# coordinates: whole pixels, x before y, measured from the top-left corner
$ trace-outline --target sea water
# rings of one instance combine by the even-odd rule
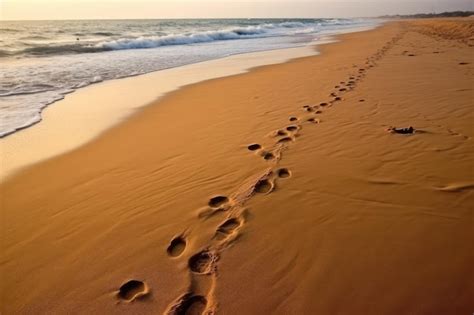
[[[0,137],[3,137],[41,121],[41,113],[42,109],[80,88],[102,81],[126,77],[242,53],[295,47],[307,45],[325,35],[352,29],[356,27],[373,26],[378,21],[366,19],[187,19],[185,20],[94,20],[60,21],[0,21]]]

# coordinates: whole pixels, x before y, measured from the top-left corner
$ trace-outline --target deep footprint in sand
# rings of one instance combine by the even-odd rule
[[[168,314],[177,315],[199,315],[204,314],[207,304],[207,299],[200,295],[192,295],[190,292],[181,298],[179,304],[174,307]]]
[[[228,203],[229,200],[228,197],[224,196],[215,196],[209,200],[208,205],[213,208],[218,208],[222,206],[227,203]]]
[[[298,131],[298,126],[294,125],[292,125],[287,127],[286,126],[286,130],[292,132],[296,131],[297,129]]]
[[[267,152],[263,154],[263,158],[266,160],[273,160],[275,158],[274,154],[270,152]]]
[[[173,257],[177,257],[181,255],[184,251],[186,247],[186,242],[185,238],[181,236],[176,236],[170,243],[167,249],[167,252],[169,256]]]
[[[210,252],[206,250],[204,250],[194,255],[189,259],[188,264],[189,267],[193,272],[201,274],[207,274],[211,272],[213,263],[216,259],[215,255]]]
[[[248,150],[253,151],[255,151],[261,148],[261,145],[259,144],[252,144],[247,146]]]
[[[291,176],[291,172],[286,168],[281,168],[277,170],[276,173],[279,178],[287,178]]]
[[[131,302],[144,296],[147,295],[149,290],[144,282],[137,280],[130,280],[125,283],[120,287],[118,292],[117,295],[120,299],[129,302]]]
[[[216,232],[216,236],[215,237],[220,240],[224,239],[234,232],[241,224],[240,220],[236,218],[230,218],[223,223],[219,226]]]
[[[283,130],[278,130],[276,133],[277,136],[286,136],[287,134],[287,132]]]
[[[294,140],[290,137],[283,137],[285,138],[280,138],[282,139],[278,140],[278,143],[287,143],[292,141]]]
[[[299,118],[293,116],[289,118],[289,121],[297,121],[298,119]]]
[[[267,194],[271,192],[273,190],[274,186],[272,182],[267,179],[262,179],[257,182],[255,186],[255,192],[260,193]]]

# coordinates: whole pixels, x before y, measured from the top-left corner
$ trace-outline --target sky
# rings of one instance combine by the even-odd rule
[[[474,10],[474,0],[331,0],[258,0],[254,1],[244,0],[0,0],[0,20],[35,20],[82,19],[181,18],[254,18],[260,17],[269,18],[285,17],[289,18],[338,17],[357,17],[378,16],[388,14],[402,14],[425,13],[461,10]]]

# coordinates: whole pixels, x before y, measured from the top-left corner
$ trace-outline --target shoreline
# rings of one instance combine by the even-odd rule
[[[472,175],[465,171],[472,166],[472,89],[474,60],[469,47],[448,34],[462,35],[457,26],[470,20],[459,20],[443,26],[443,21],[395,21],[371,31],[341,35],[340,41],[321,47],[321,55],[296,59],[286,63],[257,68],[250,72],[195,84],[171,93],[150,106],[76,150],[32,166],[1,184],[5,225],[1,254],[5,312],[26,312],[144,314],[215,311],[222,314],[311,313],[399,314],[404,313],[434,314],[465,313],[472,309],[473,284],[466,277],[472,266],[472,207],[474,203]],[[417,130],[412,136],[386,133],[388,126],[402,127],[411,125]]]
[[[18,130],[0,139],[0,150],[2,154],[2,169],[0,173],[0,182],[4,181],[23,169],[40,162],[71,151],[92,141],[103,133],[128,119],[139,110],[159,100],[168,94],[193,84],[248,72],[259,67],[284,63],[295,59],[318,55],[318,47],[336,41],[339,35],[357,32],[363,32],[381,26],[375,25],[335,31],[329,34],[321,34],[321,38],[304,46],[237,54],[225,57],[123,78],[105,81],[82,88],[65,95],[64,99],[55,102],[46,106],[41,112],[42,120],[31,125]],[[116,96],[114,90],[127,91],[131,86],[140,89]],[[111,104],[106,107],[98,108],[87,105],[96,103]],[[68,135],[66,140],[63,135],[57,135],[58,130]],[[81,130],[86,126],[88,130]],[[47,144],[43,143],[47,139]],[[158,83],[159,87],[154,86]]]

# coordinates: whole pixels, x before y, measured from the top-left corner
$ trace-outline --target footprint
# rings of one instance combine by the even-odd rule
[[[459,65],[467,65],[470,63],[466,62],[460,62]]]
[[[311,112],[315,110],[314,109],[310,107],[309,107],[305,109],[307,112]]]
[[[320,110],[316,111],[315,110],[315,114],[320,114],[323,112]]]
[[[413,54],[408,54],[408,56],[412,57],[416,55]]]
[[[310,118],[306,121],[313,123],[319,123],[319,119],[314,118]]]
[[[278,143],[285,143],[293,141],[294,140],[290,137],[285,137],[280,139],[279,138]]]
[[[257,182],[255,186],[255,192],[260,193],[268,194],[269,193],[274,189],[274,186],[272,182],[271,182],[267,179],[262,179]]]
[[[189,258],[188,265],[192,272],[202,274],[207,274],[211,273],[213,264],[217,259],[217,256],[216,256],[212,253],[206,250],[205,250],[196,254]]]
[[[173,257],[177,257],[181,255],[185,249],[186,245],[186,240],[181,236],[177,236],[171,241],[167,249],[167,252],[169,256]]]
[[[365,102],[365,100],[364,99],[360,99],[359,102]]]
[[[283,130],[279,130],[276,132],[276,136],[286,136],[287,134],[287,132]]]
[[[334,101],[341,101],[341,97],[336,97],[335,96]]]
[[[347,89],[346,88],[342,88],[338,90],[341,92],[347,91]]]
[[[144,282],[137,280],[130,280],[125,283],[120,287],[118,292],[117,295],[121,300],[124,300],[128,302],[131,302],[148,294],[149,292],[148,288]]]
[[[227,203],[229,201],[228,197],[224,196],[215,196],[209,200],[208,205],[213,208],[218,208],[223,205]]]
[[[328,103],[324,102],[320,103],[320,107],[321,105],[323,107],[328,105]]]
[[[224,239],[229,235],[233,233],[241,224],[240,220],[236,218],[230,218],[220,225],[217,230],[216,233],[215,237],[220,240]]]
[[[171,315],[199,315],[204,314],[207,304],[207,299],[200,295],[193,295],[192,293],[188,293],[181,297],[178,303],[166,314]]]
[[[252,144],[247,146],[248,150],[253,151],[255,151],[261,148],[261,145],[259,144]]]
[[[297,121],[298,119],[299,118],[293,116],[289,118],[289,121]]]
[[[275,158],[274,154],[270,152],[266,152],[263,154],[263,158],[266,160],[271,160]]]
[[[276,171],[278,177],[281,178],[287,178],[291,176],[291,172],[286,168],[281,168]]]
[[[291,126],[286,127],[286,130],[292,132],[296,131],[297,129],[298,131],[298,126],[294,125],[289,125]]]

